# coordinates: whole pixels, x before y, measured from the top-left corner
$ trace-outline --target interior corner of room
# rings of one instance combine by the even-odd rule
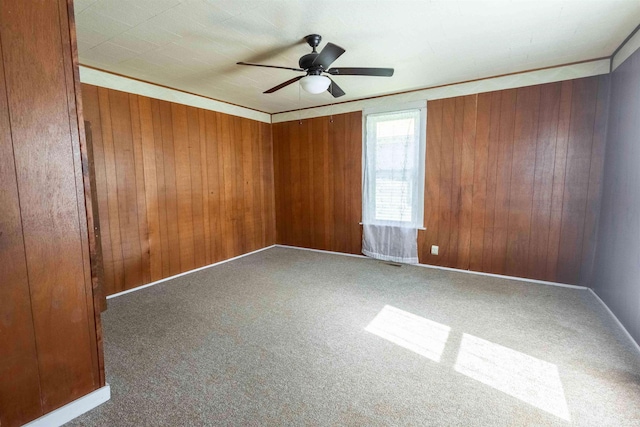
[[[632,425],[640,419],[640,28],[640,3],[634,0],[569,2],[397,2],[364,7],[361,2],[166,1],[138,3],[109,0],[0,2],[0,298],[0,420],[1,426],[201,425]]]

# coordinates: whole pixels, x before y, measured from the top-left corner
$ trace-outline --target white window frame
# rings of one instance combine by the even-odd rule
[[[411,223],[403,221],[394,221],[369,219],[365,217],[367,210],[365,205],[367,198],[363,193],[362,201],[363,223],[378,225],[396,226],[405,227],[416,228],[424,230],[424,210],[426,155],[427,100],[424,100],[397,105],[364,109],[362,113],[362,192],[366,191],[366,184],[367,164],[366,160],[367,152],[367,117],[372,114],[391,113],[412,110],[420,110],[420,129],[418,155],[419,155],[418,164],[419,168],[416,185],[412,196],[418,199],[417,203],[419,207],[418,212],[412,212],[413,217]],[[375,182],[371,188],[375,191]]]

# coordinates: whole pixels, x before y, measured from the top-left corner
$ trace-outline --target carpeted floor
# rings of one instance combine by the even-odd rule
[[[112,400],[71,422],[71,426],[189,426],[214,425],[257,426],[352,425],[533,426],[640,426],[640,357],[600,303],[586,291],[410,266],[397,267],[377,261],[277,247],[110,300],[104,316],[105,357]]]

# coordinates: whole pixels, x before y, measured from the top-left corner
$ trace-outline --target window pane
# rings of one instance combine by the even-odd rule
[[[366,115],[365,144],[365,168],[366,172],[363,199],[363,220],[368,223],[422,227],[423,206],[420,182],[423,176],[424,150],[421,141],[421,109],[386,112]]]
[[[375,219],[382,221],[399,221],[406,222],[412,220],[412,214],[410,182],[376,178],[376,182]]]

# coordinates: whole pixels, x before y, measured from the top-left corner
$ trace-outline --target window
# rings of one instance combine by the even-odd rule
[[[423,228],[423,207],[424,189],[426,105],[423,101],[420,105],[409,105],[389,111],[365,111],[364,144],[363,224],[398,226],[412,228]]]

